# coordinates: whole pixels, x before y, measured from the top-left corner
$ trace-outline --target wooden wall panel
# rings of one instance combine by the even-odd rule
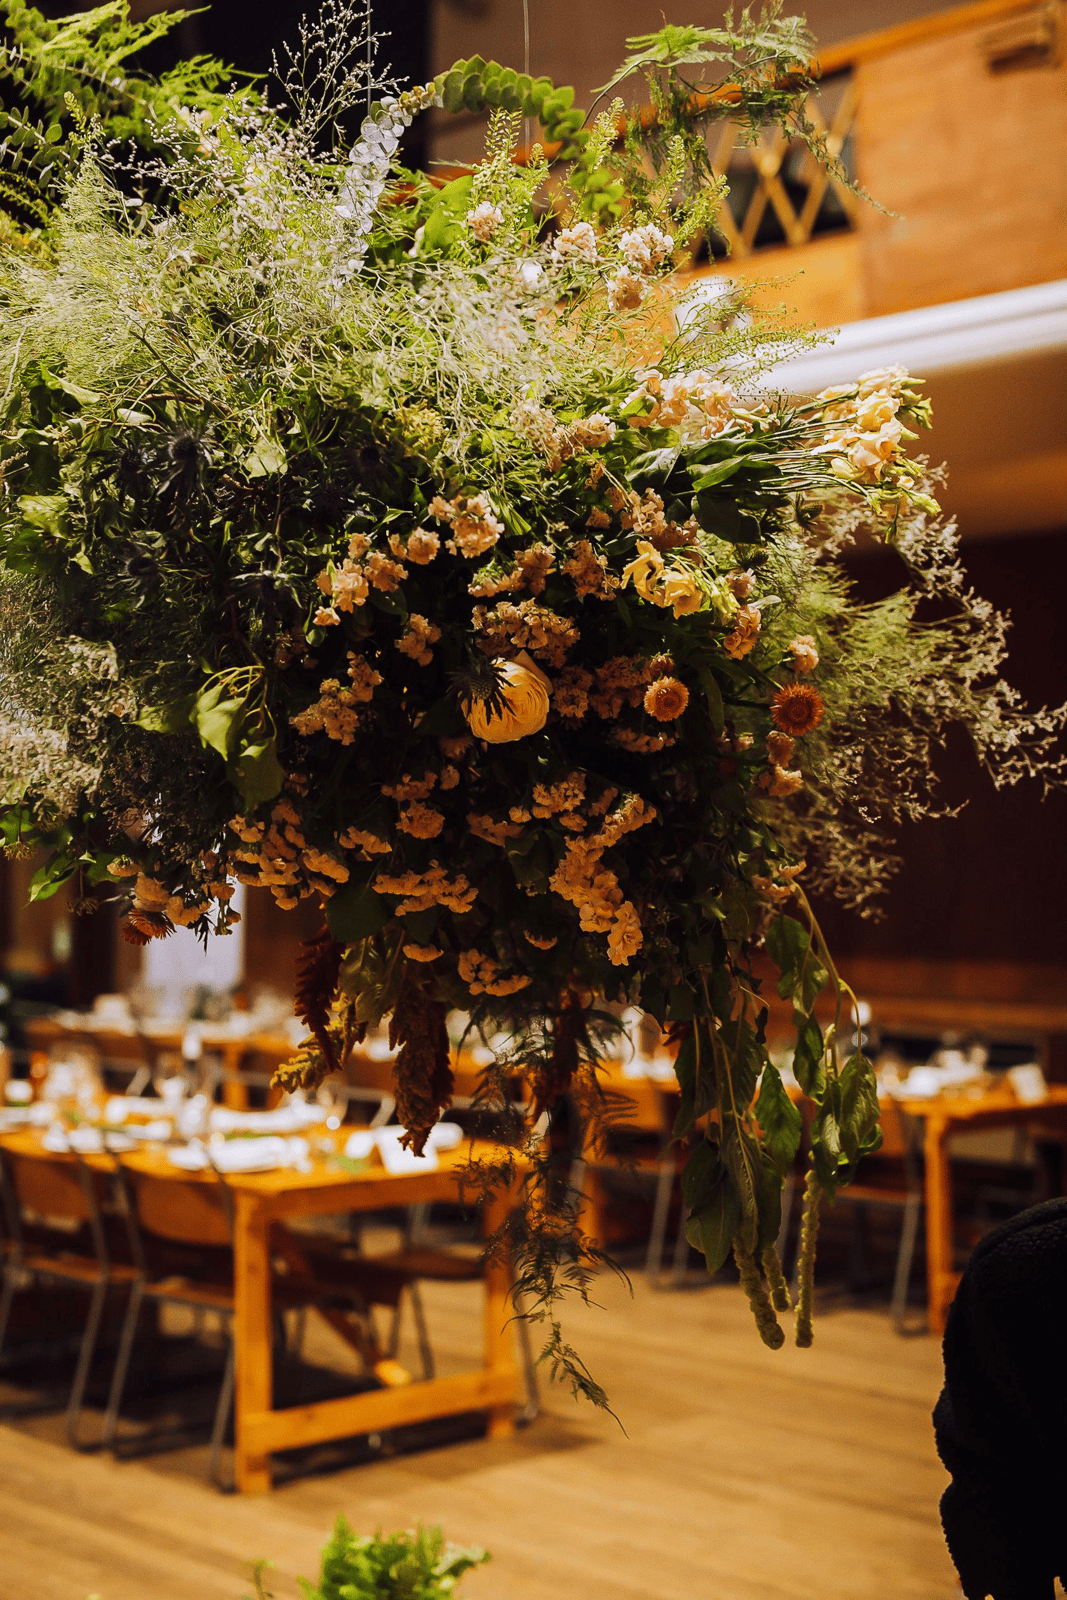
[[[878,983],[882,993],[907,980],[911,994],[950,991],[959,997],[1000,999],[1067,1002],[1067,795],[1061,790],[1044,798],[1039,782],[997,791],[963,736],[947,740],[939,770],[946,799],[964,806],[958,817],[906,826],[898,842],[904,866],[884,901],[882,921],[868,922],[824,899],[819,909],[832,947],[847,971],[856,970],[869,983],[877,971],[897,974]],[[1067,638],[1062,621],[1062,596],[1067,590],[1067,534],[1063,533],[968,543],[964,554],[968,576],[979,593],[1013,616],[1005,675],[1034,704],[1061,703],[1067,696]],[[855,561],[854,570],[860,594],[871,599],[894,584],[893,558],[879,555]]]
[[[983,45],[990,29],[983,26],[907,48],[859,66],[858,160],[860,181],[895,217],[867,210],[861,217],[866,315],[876,315],[1010,289],[1067,276],[1067,66],[1036,66],[993,74],[986,64]]]

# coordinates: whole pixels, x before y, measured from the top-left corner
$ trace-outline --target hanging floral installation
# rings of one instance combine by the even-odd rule
[[[769,955],[797,1029],[792,1071],[812,1107],[796,1339],[809,1343],[816,1211],[879,1142],[874,1074],[853,1040],[852,995],[837,973],[802,884],[865,904],[887,880],[895,823],[939,811],[932,764],[949,724],[963,724],[997,782],[1056,773],[1061,712],[1028,713],[999,678],[1006,623],[969,591],[914,440],[929,419],[917,384],[894,366],[800,402],[775,393],[765,377],[804,337],[755,320],[739,291],[709,303],[676,272],[722,202],[704,134],[715,119],[777,123],[830,160],[803,116],[812,46],[799,23],[770,14],[717,29],[669,28],[639,41],[593,121],[573,106],[573,91],[476,59],[419,88],[387,94],[366,77],[366,26],[341,0],[304,37],[282,77],[280,110],[244,92],[173,110],[136,164],[72,101],[58,199],[32,250],[10,250],[2,262],[2,822],[9,847],[48,846],[37,894],[71,879],[110,888],[137,943],[189,926],[205,936],[230,930],[233,881],[268,888],[280,907],[322,903],[325,928],[305,950],[296,987],[309,1038],[280,1076],[292,1088],[346,1067],[366,1028],[391,1018],[398,1110],[416,1152],[452,1096],[449,1012],[469,1014],[469,1037],[494,1043],[479,1103],[504,1141],[471,1177],[487,1185],[529,1172],[506,1238],[529,1309],[545,1318],[551,1360],[594,1399],[600,1390],[562,1337],[555,1300],[566,1286],[584,1292],[590,1252],[555,1156],[552,1114],[564,1096],[594,1123],[605,1120],[597,1069],[629,1004],[655,1017],[676,1045],[689,1236],[714,1272],[732,1252],[764,1342],[780,1345],[789,1297],[775,1252],[783,1180],[797,1158],[802,1118],[767,1050],[759,961]],[[486,159],[447,181],[403,168],[399,145],[418,113],[489,111]],[[861,534],[898,552],[900,588],[876,605],[856,602],[839,556]],[[610,94],[635,71],[652,112],[628,118]],[[523,117],[539,121],[544,141],[515,159]],[[363,128],[347,152],[337,128],[355,110]]]

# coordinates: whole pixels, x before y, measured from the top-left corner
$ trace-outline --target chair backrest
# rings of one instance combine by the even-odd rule
[[[232,1245],[232,1216],[229,1193],[221,1181],[197,1182],[145,1173],[124,1165],[123,1171],[137,1224],[144,1232],[170,1242],[214,1246]]]
[[[882,1133],[882,1143],[879,1154],[886,1157],[905,1158],[913,1153],[915,1146],[915,1133],[912,1120],[905,1115],[896,1100],[887,1095],[882,1095],[879,1102],[879,1117]]]
[[[92,1179],[87,1183],[83,1170],[73,1158],[27,1155],[4,1151],[3,1158],[14,1196],[19,1207],[49,1221],[79,1224],[93,1221],[95,1213]]]

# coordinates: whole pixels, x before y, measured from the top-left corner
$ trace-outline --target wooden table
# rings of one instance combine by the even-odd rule
[[[272,1405],[271,1224],[299,1217],[412,1205],[459,1198],[470,1147],[440,1154],[437,1168],[408,1175],[390,1176],[382,1167],[351,1175],[320,1161],[309,1174],[283,1169],[257,1174],[228,1174],[226,1180],[234,1198],[234,1261],[236,1376],[235,1412],[236,1486],[242,1492],[260,1492],[271,1488],[271,1452],[392,1428],[453,1414],[483,1410],[489,1412],[489,1432],[494,1438],[511,1433],[520,1392],[510,1301],[511,1273],[507,1262],[493,1259],[486,1264],[482,1365],[470,1372],[279,1410]],[[123,1156],[124,1164],[181,1182],[217,1183],[214,1173],[191,1173],[171,1166],[162,1147],[150,1146]],[[495,1193],[482,1208],[483,1232],[492,1234],[517,1200],[514,1191]],[[44,1150],[38,1131],[0,1133],[0,1143],[18,1153],[64,1159]],[[113,1160],[105,1154],[83,1157],[94,1168],[113,1171]],[[474,1146],[475,1153],[491,1154],[492,1146]]]
[[[928,1311],[930,1331],[940,1336],[944,1331],[948,1310],[961,1277],[954,1267],[952,1178],[949,1141],[953,1133],[998,1127],[1047,1123],[1062,1137],[1067,1137],[1067,1086],[1050,1085],[1043,1100],[1025,1105],[1007,1088],[991,1090],[976,1096],[944,1095],[933,1098],[899,1098],[900,1109],[924,1123],[925,1185],[927,1248]]]

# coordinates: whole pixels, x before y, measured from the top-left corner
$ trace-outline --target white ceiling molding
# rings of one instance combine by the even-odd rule
[[[812,394],[827,386],[852,380],[861,372],[898,363],[920,378],[959,368],[982,366],[1035,352],[1067,349],[1067,279],[845,324],[811,352],[777,366],[763,376],[760,385],[794,394]]]

